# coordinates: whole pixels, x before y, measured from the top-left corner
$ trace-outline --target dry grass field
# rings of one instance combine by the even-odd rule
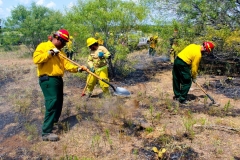
[[[110,82],[115,86],[127,88],[131,93],[131,97],[124,97],[114,96],[106,98],[98,98],[101,91],[98,85],[94,91],[94,96],[87,101],[81,95],[85,82],[86,73],[77,73],[83,75],[77,76],[68,72],[64,76],[64,103],[61,118],[63,129],[59,132],[60,142],[46,142],[41,140],[41,127],[44,115],[44,102],[43,97],[36,74],[36,67],[33,63],[31,58],[24,58],[24,48],[14,52],[0,52],[0,86],[1,90],[0,99],[0,159],[7,160],[43,159],[82,160],[155,160],[159,159],[180,160],[240,160],[240,93],[239,89],[240,81],[239,77],[232,78],[202,74],[198,77],[197,81],[214,99],[221,106],[215,107],[198,86],[193,84],[189,92],[189,97],[192,102],[188,105],[181,105],[173,100],[171,64],[162,60],[160,56],[148,57],[145,50],[129,54],[129,58],[137,60],[136,73],[124,79]],[[153,150],[154,146],[158,150]],[[235,83],[228,83],[230,81]]]

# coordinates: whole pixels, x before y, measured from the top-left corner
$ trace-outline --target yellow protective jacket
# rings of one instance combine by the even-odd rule
[[[66,47],[67,51],[74,51],[73,44],[73,43],[70,39],[69,42],[66,43]]]
[[[110,55],[111,55],[109,51],[103,46],[98,46],[97,50],[93,51],[91,51],[89,56],[88,57],[88,64],[90,68],[92,67],[96,68],[94,69],[96,70],[102,67],[107,66],[107,57],[108,59]],[[101,60],[98,56],[98,54],[99,52],[103,52],[104,54],[104,58],[101,58]]]
[[[152,37],[150,39],[150,47],[154,49],[156,48],[157,41],[158,40]]]
[[[33,54],[33,60],[36,65],[37,63],[37,75],[40,76],[44,75],[53,76],[62,76],[64,75],[64,71],[66,70],[70,72],[76,73],[78,68],[78,66],[74,65],[67,60],[59,56],[52,56],[52,55],[48,53],[48,51],[54,48],[56,48],[52,42],[50,41],[46,41],[48,42],[43,42],[38,45],[34,53]],[[59,54],[63,54],[65,56],[67,55],[62,51],[61,50]]]
[[[200,61],[201,61],[202,54],[201,53],[201,46],[199,45],[193,44],[191,44],[189,45],[181,51],[178,55],[178,57],[188,64],[189,65],[191,65],[191,72],[192,78],[194,78],[195,80],[197,73],[198,69]]]

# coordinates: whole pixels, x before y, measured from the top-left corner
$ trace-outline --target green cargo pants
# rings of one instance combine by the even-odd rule
[[[156,50],[155,49],[150,47],[149,50],[149,56],[154,56],[156,52]]]
[[[54,123],[57,123],[61,114],[62,110],[63,100],[63,81],[61,77],[49,77],[49,79],[43,81],[39,80],[39,83],[43,93],[45,101],[45,108],[46,108],[44,120],[42,128],[42,135],[44,135],[48,133],[51,133],[53,128]]]
[[[182,102],[186,100],[187,99],[187,95],[191,86],[192,82],[191,77],[191,70],[190,66],[181,59],[177,57],[174,61],[172,73],[173,79],[173,89],[175,97],[179,99],[179,102]]]

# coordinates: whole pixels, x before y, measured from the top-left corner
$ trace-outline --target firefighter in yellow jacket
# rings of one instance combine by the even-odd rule
[[[203,42],[203,45],[191,44],[189,45],[185,48],[179,53],[174,61],[172,73],[173,77],[173,87],[174,95],[175,95],[174,99],[179,101],[181,103],[186,104],[188,103],[187,99],[187,95],[193,81],[195,84],[198,69],[201,58],[203,53],[207,52],[209,54],[214,48],[214,44],[211,42]]]
[[[65,52],[66,52],[68,58],[72,60],[74,52],[74,40],[72,36],[71,35],[68,42],[67,42],[65,47],[63,48],[65,48]]]
[[[39,84],[42,90],[44,96],[45,102],[45,109],[46,107],[44,121],[42,127],[42,139],[45,141],[56,141],[60,138],[55,134],[52,133],[54,127],[57,128],[53,124],[57,124],[62,111],[63,101],[63,79],[62,79],[65,70],[75,73],[88,69],[84,66],[79,67],[74,65],[65,59],[58,55],[61,54],[65,56],[67,55],[61,50],[66,44],[69,40],[69,35],[68,31],[64,29],[60,29],[60,30],[53,34],[52,39],[46,42],[43,42],[39,44],[33,54],[33,61],[37,66],[37,75],[39,78]]]
[[[87,39],[87,48],[88,46],[90,50],[90,54],[88,57],[88,67],[89,67],[91,72],[93,72],[103,79],[107,81],[109,81],[108,75],[108,71],[107,60],[111,55],[109,51],[103,46],[99,45],[97,40],[96,39],[91,37]],[[89,74],[87,78],[87,98],[91,97],[92,93],[98,79],[90,74]],[[100,86],[103,92],[103,96],[110,95],[109,89],[109,85],[101,81],[99,81]]]
[[[175,29],[172,37],[169,39],[170,43],[170,49],[169,51],[170,61],[173,65],[174,62],[175,57],[176,58],[179,51],[179,47],[178,42],[179,37],[178,30]]]
[[[152,36],[151,38],[150,36],[149,43],[149,54],[150,56],[154,56],[156,52],[156,48],[158,36]]]
[[[169,41],[173,40],[172,41],[171,43],[170,41],[171,48],[169,52],[170,60],[171,64],[175,63],[174,62],[174,60],[177,56],[178,44],[177,39],[173,38],[175,39],[172,39]]]

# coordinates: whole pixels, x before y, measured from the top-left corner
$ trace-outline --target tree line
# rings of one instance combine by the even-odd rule
[[[4,20],[0,40],[2,45],[9,49],[11,45],[22,43],[28,47],[30,51],[35,49],[40,42],[47,40],[47,36],[51,34],[60,28],[66,28],[74,38],[77,45],[78,52],[86,53],[86,39],[92,36],[97,32],[104,33],[106,41],[109,39],[109,32],[115,34],[122,33],[126,33],[132,30],[140,30],[147,34],[158,34],[161,40],[159,45],[162,53],[166,53],[169,47],[169,39],[172,35],[174,30],[178,30],[179,36],[179,46],[182,47],[191,43],[200,43],[204,40],[213,41],[216,45],[216,51],[225,54],[233,54],[238,57],[240,53],[240,4],[239,0],[230,0],[226,1],[216,0],[143,0],[139,1],[107,0],[78,0],[76,5],[69,9],[66,8],[64,11],[54,10],[42,6],[38,6],[34,1],[29,8],[20,4],[11,11],[11,15]]]

